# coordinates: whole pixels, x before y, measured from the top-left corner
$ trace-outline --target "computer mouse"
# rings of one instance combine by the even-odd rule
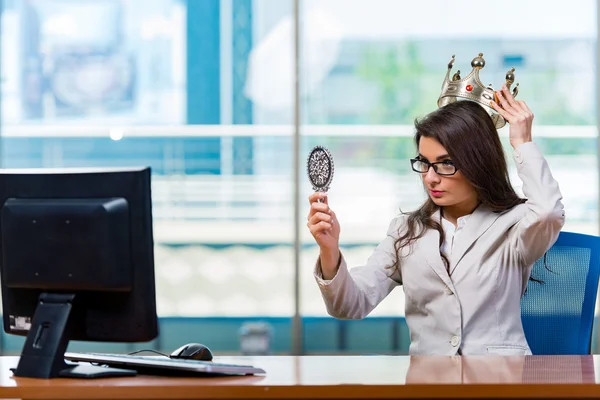
[[[182,346],[174,351],[170,354],[170,358],[177,359],[189,359],[207,361],[212,361],[213,357],[212,353],[209,348],[204,345],[197,343],[189,343]]]

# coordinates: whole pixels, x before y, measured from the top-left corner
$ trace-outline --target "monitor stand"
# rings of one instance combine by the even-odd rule
[[[74,294],[41,293],[39,300],[21,355],[18,365],[13,371],[15,376],[21,377],[42,378],[69,377],[76,378],[91,378],[115,376],[129,376],[136,375],[137,371],[117,368],[111,368],[89,364],[66,363],[63,357],[69,342],[69,319],[73,306]]]

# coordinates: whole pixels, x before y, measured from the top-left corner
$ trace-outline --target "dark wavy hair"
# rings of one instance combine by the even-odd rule
[[[479,202],[498,212],[507,210],[526,201],[518,196],[511,185],[504,151],[499,136],[490,116],[481,105],[471,101],[458,101],[449,104],[429,114],[421,120],[415,120],[415,132],[414,141],[418,150],[421,138],[426,137],[435,139],[446,149],[448,154],[461,173],[475,188]],[[399,259],[400,249],[410,245],[424,235],[428,229],[436,229],[440,234],[439,247],[443,246],[444,238],[443,229],[439,221],[435,221],[431,216],[440,208],[429,198],[415,211],[401,214],[408,215],[405,226],[400,228],[399,237],[395,242],[396,256],[395,268],[399,268]],[[442,252],[442,257],[447,268],[450,263]]]

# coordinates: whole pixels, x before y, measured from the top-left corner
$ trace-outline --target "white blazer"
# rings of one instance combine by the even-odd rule
[[[422,238],[415,242],[409,255],[407,249],[400,250],[403,256],[399,271],[388,267],[394,263],[394,243],[405,222],[405,215],[392,220],[385,239],[378,245],[364,266],[354,268],[349,271],[343,256],[336,276],[331,280],[323,280],[319,261],[314,272],[329,314],[340,319],[363,319],[398,285],[402,285],[405,293],[405,315],[411,338],[409,354],[462,355],[486,354],[521,355],[531,354],[521,323],[520,300],[526,288],[533,264],[539,258],[554,244],[565,221],[562,197],[558,184],[552,176],[546,161],[534,142],[519,145],[514,154],[518,174],[523,182],[523,191],[528,201],[503,212],[495,212],[482,205],[476,208],[455,240],[448,273],[440,255],[438,231],[430,229]]]

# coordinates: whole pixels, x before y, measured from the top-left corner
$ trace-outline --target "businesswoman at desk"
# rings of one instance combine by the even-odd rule
[[[495,112],[495,119],[475,101],[457,101],[444,105],[416,123],[415,140],[419,154],[411,161],[413,170],[421,175],[428,197],[424,204],[414,212],[402,214],[391,221],[387,234],[363,266],[349,269],[339,248],[340,224],[323,193],[316,192],[309,197],[308,228],[321,249],[314,273],[329,315],[349,320],[365,318],[396,286],[402,285],[406,298],[405,314],[410,333],[409,354],[468,355],[482,354],[523,355],[531,354],[521,323],[520,300],[529,281],[533,263],[547,251],[556,240],[565,220],[561,193],[544,157],[532,139],[532,114],[525,102],[516,100],[505,84],[495,94],[495,101],[488,102]],[[510,123],[510,143],[515,151],[513,155],[526,199],[519,198],[510,185],[505,158],[497,130],[498,121]]]

